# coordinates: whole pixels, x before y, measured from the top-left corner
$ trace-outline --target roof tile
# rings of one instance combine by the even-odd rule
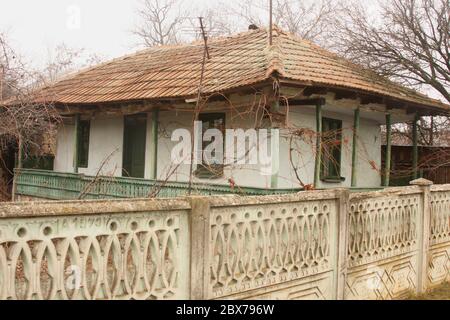
[[[226,38],[210,39],[209,44],[211,59],[207,61],[205,68],[203,92],[207,94],[253,84],[268,79],[273,71],[277,71],[280,77],[305,83],[313,83],[317,85],[349,88],[386,96],[415,103],[449,110],[449,106],[392,82],[370,71],[341,58],[308,41],[299,38],[275,28],[273,46],[269,47],[267,30],[263,29],[253,30]],[[142,99],[159,99],[169,97],[186,97],[195,95],[198,89],[203,51],[203,44],[198,42],[186,45],[150,48],[131,55],[110,61],[72,75],[43,90],[41,95],[58,103],[77,104]]]

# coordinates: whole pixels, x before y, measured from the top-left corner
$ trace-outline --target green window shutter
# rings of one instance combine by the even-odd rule
[[[125,116],[124,121],[124,137],[123,160],[122,176],[127,177],[144,178],[145,166],[146,135],[147,127],[147,114],[138,114],[136,115]]]
[[[326,181],[329,180],[337,182],[342,180],[341,175],[341,168],[342,146],[342,121],[334,119],[327,118],[323,118],[322,121],[323,132],[322,139],[322,146],[321,179]]]
[[[90,127],[90,120],[80,120],[79,123],[77,142],[77,147],[78,151],[77,156],[77,167],[86,168],[88,167],[89,149]]]

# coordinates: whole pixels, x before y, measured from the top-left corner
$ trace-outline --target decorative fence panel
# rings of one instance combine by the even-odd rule
[[[433,287],[445,281],[450,282],[450,185],[445,185],[441,186],[431,186],[431,209],[431,222],[429,260],[430,267],[427,274],[428,278],[428,286]]]
[[[188,299],[188,283],[189,261],[188,206],[183,201],[173,201],[170,210],[160,209],[164,206],[159,202],[147,203],[142,207],[142,201],[129,201],[125,203],[107,201],[109,202],[65,203],[44,203],[35,208],[25,205],[20,206],[22,214],[18,218],[4,211],[15,211],[13,207],[2,207],[1,215],[7,215],[0,220],[0,299]]]
[[[418,247],[418,233],[420,214],[422,210],[422,200],[420,187],[405,188],[396,193],[393,189],[387,192],[369,194],[356,194],[351,198],[349,214],[348,269],[346,297],[352,299],[390,299],[404,295],[416,290],[418,269],[417,257]]]
[[[211,263],[209,285],[207,296],[211,298],[240,298],[298,299],[303,298],[331,299],[336,295],[333,291],[334,273],[334,258],[336,254],[336,220],[339,208],[334,192],[319,200],[312,200],[293,198],[278,204],[277,198],[262,199],[250,205],[246,203],[230,201],[211,205],[209,250]]]
[[[418,180],[415,186],[372,192],[350,193],[345,189],[301,192],[295,194],[245,197],[235,196],[195,196],[173,199],[139,199],[9,203],[0,205],[0,299],[397,299],[414,292],[420,293],[450,279],[450,185],[432,186],[426,181]]]

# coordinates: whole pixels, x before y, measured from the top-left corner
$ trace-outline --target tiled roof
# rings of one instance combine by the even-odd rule
[[[449,106],[438,101],[396,84],[333,54],[308,41],[301,39],[275,28],[273,45],[269,47],[267,30],[263,29],[254,30],[228,37],[209,40],[210,59],[206,63],[203,92],[207,94],[254,84],[268,79],[276,71],[281,79],[293,80],[302,84],[334,87],[372,93],[423,105],[449,110]],[[151,99],[159,99],[195,96],[198,90],[203,52],[203,44],[199,42],[186,45],[154,47],[96,66],[65,78],[50,87],[44,89],[43,96],[56,102],[67,104],[80,104]]]

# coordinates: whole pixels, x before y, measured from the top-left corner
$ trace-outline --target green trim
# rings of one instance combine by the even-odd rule
[[[125,115],[123,118],[123,122],[124,126],[123,131],[123,143],[122,166],[122,176],[127,177],[133,177],[144,178],[145,174],[146,145],[147,131],[147,121],[148,115],[144,113],[137,113],[139,114]]]
[[[76,199],[83,190],[91,183],[91,188],[86,194],[86,199],[129,198],[134,198],[147,197],[155,191],[159,189],[158,197],[167,198],[187,195],[189,182],[165,182],[161,181],[136,178],[122,177],[100,177],[95,184],[92,184],[94,177],[81,174],[67,173],[62,173],[44,170],[20,169],[21,174],[17,174],[17,194],[55,200],[61,200]],[[245,187],[236,187],[232,189],[226,185],[221,185],[202,183],[194,183],[192,189],[194,194],[203,195],[225,195],[229,194],[250,195],[263,195],[295,193],[301,191],[300,189],[269,189]]]
[[[346,178],[344,177],[325,177],[321,178],[321,181],[328,183],[339,183],[344,182]]]
[[[315,160],[314,181],[314,186],[316,189],[319,183],[321,168],[321,157],[322,151],[321,153],[322,145],[322,103],[318,103],[316,106],[316,145]]]
[[[74,173],[78,173],[78,157],[79,137],[79,129],[80,115],[78,114],[77,113],[74,117],[74,146],[73,163]]]
[[[159,114],[159,108],[155,108],[153,111],[152,116],[152,127],[151,131],[152,137],[151,136],[152,141],[151,152],[150,176],[151,179],[157,179],[157,171],[158,149],[158,136]]]
[[[336,140],[340,141],[338,147],[332,147],[332,152],[328,152],[324,157],[323,151],[326,149],[322,147],[320,179],[324,181],[330,182],[345,181],[345,178],[341,176],[342,145],[342,133],[343,121],[338,119],[322,117],[322,132],[336,132]],[[334,151],[338,151],[337,155],[334,154]],[[336,171],[330,173],[331,170]],[[323,147],[323,140],[321,145]],[[331,148],[327,150],[330,151]]]
[[[353,136],[352,151],[352,158],[351,179],[351,187],[356,187],[357,183],[357,143],[359,131],[360,123],[360,110],[358,107],[354,112]]]
[[[417,113],[416,113],[414,117],[412,133],[413,139],[413,161],[412,159],[413,165],[413,179],[417,179],[418,177],[418,129],[417,122],[419,121],[419,117]]]
[[[90,120],[78,120],[77,131],[77,162],[76,169],[83,168],[88,168],[89,157],[90,137]]]
[[[392,133],[391,116],[390,114],[386,114],[386,141],[385,162],[385,169],[383,182],[383,186],[387,187],[390,183],[391,160],[392,138]]]

